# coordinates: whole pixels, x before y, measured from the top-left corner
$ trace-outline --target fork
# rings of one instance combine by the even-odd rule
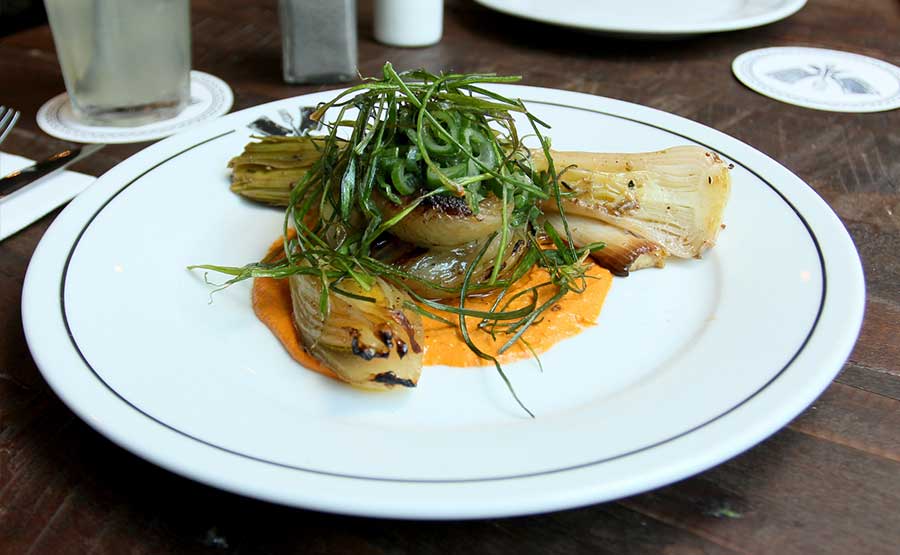
[[[0,105],[0,142],[1,144],[15,125],[20,115],[19,111]]]

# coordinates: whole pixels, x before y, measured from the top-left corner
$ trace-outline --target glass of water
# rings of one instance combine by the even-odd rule
[[[190,94],[190,77],[191,57],[189,0],[44,0],[64,80],[74,113],[82,121],[91,125],[124,126],[140,125],[174,117],[188,105]]]

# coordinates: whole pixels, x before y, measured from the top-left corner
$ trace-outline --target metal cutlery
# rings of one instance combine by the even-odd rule
[[[66,150],[51,156],[32,165],[13,172],[0,179],[0,198],[18,190],[43,177],[61,171],[70,165],[86,158],[103,148],[106,144],[93,144]]]
[[[11,108],[7,108],[4,106],[0,106],[0,142],[1,144],[15,125],[20,115],[20,112]]]

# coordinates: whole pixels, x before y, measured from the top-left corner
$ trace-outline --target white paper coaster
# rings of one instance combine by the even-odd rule
[[[233,94],[229,86],[222,80],[210,74],[198,71],[191,71],[191,98],[189,106],[177,116],[173,118],[145,125],[130,127],[90,126],[77,120],[70,105],[67,94],[63,93],[46,102],[37,112],[37,123],[44,132],[60,139],[82,143],[101,143],[116,144],[141,142],[159,139],[176,133],[198,124],[226,114],[231,108],[233,101]]]
[[[739,56],[733,61],[732,68],[736,77],[747,86],[757,92],[783,102],[814,109],[839,112],[873,112],[890,110],[900,107],[900,68],[875,58],[846,52],[818,48],[796,47],[774,47],[749,51]]]

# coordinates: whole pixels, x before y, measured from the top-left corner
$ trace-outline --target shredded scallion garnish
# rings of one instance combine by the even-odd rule
[[[317,107],[310,117],[324,125],[325,135],[314,139],[318,157],[292,188],[285,213],[283,256],[241,267],[192,266],[231,275],[228,284],[255,277],[285,278],[297,274],[316,276],[322,281],[321,312],[327,315],[330,293],[365,301],[368,297],[346,291],[337,284],[352,278],[365,293],[379,277],[407,292],[416,302],[405,307],[449,324],[456,315],[461,338],[476,355],[492,362],[518,404],[533,416],[515,392],[496,357],[480,350],[471,339],[466,318],[480,318],[478,329],[504,341],[500,354],[520,340],[531,353],[535,352],[522,338],[523,333],[566,294],[585,290],[588,252],[603,245],[574,248],[561,199],[564,195],[549,152],[550,142],[542,133],[549,126],[530,113],[523,102],[487,89],[485,85],[516,82],[520,78],[485,74],[433,74],[421,70],[397,73],[388,62],[380,79],[367,79]],[[461,286],[453,287],[412,273],[381,258],[377,246],[395,225],[421,205],[442,196],[462,198],[470,211],[477,215],[484,200],[494,197],[501,205],[501,224],[468,264]],[[542,201],[554,199],[563,220],[564,236],[540,222]],[[508,296],[511,286],[536,265],[547,271],[548,281]],[[468,294],[497,290],[497,298],[489,310],[472,310],[465,305]],[[512,113],[526,118],[541,148],[529,151],[516,129]],[[475,275],[493,240],[497,240],[487,275]],[[526,250],[508,265],[511,238],[524,237],[519,247]],[[531,161],[534,155],[546,156],[548,171],[536,172]],[[539,305],[537,291],[543,287],[554,287],[555,292]],[[440,297],[422,294],[418,284],[440,293]]]

